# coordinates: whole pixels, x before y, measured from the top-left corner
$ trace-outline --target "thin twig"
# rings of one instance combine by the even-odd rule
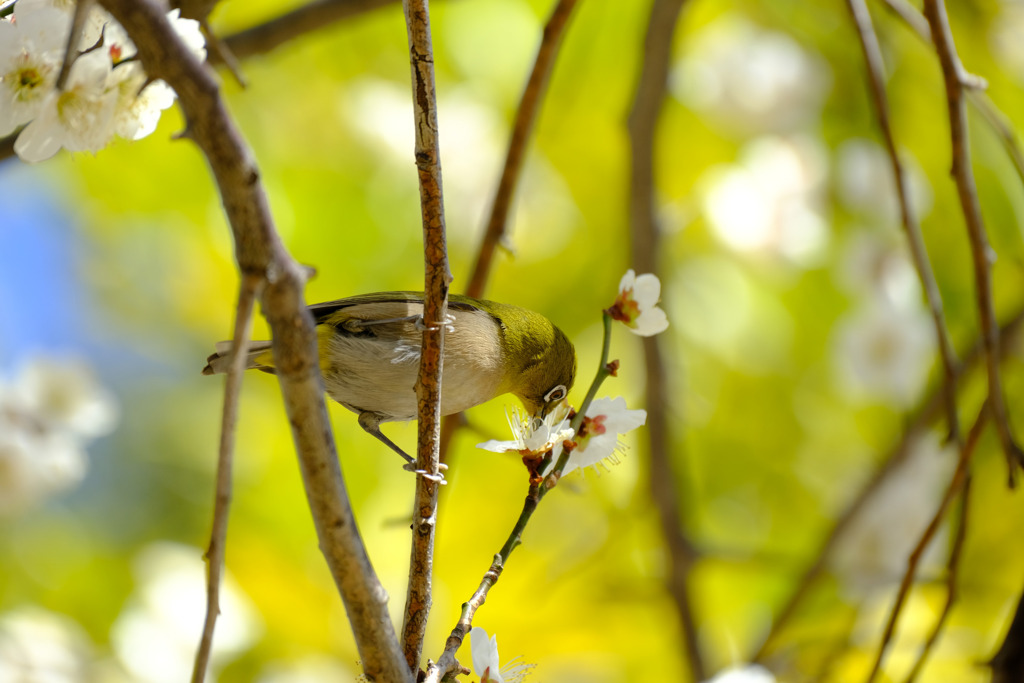
[[[912,205],[907,175],[899,155],[891,127],[885,83],[885,69],[882,54],[865,0],[847,0],[865,60],[871,97],[878,123],[881,129],[890,161],[900,206],[902,225],[907,239],[915,269],[918,274],[933,321],[944,374],[944,398],[950,439],[960,445],[960,431],[956,400],[959,365],[945,322],[942,299],[928,255],[916,214]]]
[[[825,570],[833,550],[876,492],[909,456],[911,442],[943,414],[942,388],[938,387],[922,400],[921,407],[909,418],[900,440],[876,469],[868,481],[838,517],[816,553],[814,560],[797,582],[793,591],[783,604],[773,622],[769,632],[750,659],[751,663],[761,663],[765,661],[775,640],[786,628],[818,579]],[[1001,327],[1000,336],[1006,343],[1001,346],[1000,352],[1005,355],[1009,353],[1024,328],[1024,307]],[[961,377],[965,378],[975,371],[983,358],[983,341],[977,338],[968,351],[962,354]]]
[[[1024,156],[1017,136],[1006,117],[987,96],[984,91],[971,89],[966,92],[968,100],[977,110],[993,130],[1011,160],[1020,179],[1024,182]],[[931,31],[927,20],[920,11],[906,0],[882,0],[885,6],[909,26],[925,43],[932,44]]]
[[[520,176],[527,143],[530,137],[560,47],[565,26],[578,0],[558,0],[544,28],[541,42],[529,77],[523,92],[516,112],[502,173],[493,200],[488,222],[466,293],[475,298],[482,296],[490,271],[495,251],[507,232],[509,211]]]
[[[419,179],[425,266],[424,326],[419,373],[416,386],[418,401],[418,438],[417,469],[432,476],[417,476],[409,578],[401,642],[406,661],[412,672],[418,672],[431,602],[431,587],[439,482],[440,405],[445,326],[448,290],[452,278],[449,268],[446,242],[433,58],[428,1],[424,0],[406,0],[404,4],[410,56],[415,132],[415,158]]]
[[[268,53],[285,43],[311,32],[323,29],[338,21],[389,5],[398,4],[398,0],[315,0],[266,22],[224,37],[222,41],[237,59],[243,59],[256,55]]]
[[[991,412],[990,401],[986,398],[960,452],[957,465],[949,485],[935,513],[908,559],[907,567],[898,590],[872,669],[867,678],[868,683],[874,681],[880,671],[887,649],[895,632],[900,614],[914,582],[919,563],[942,523],[950,503],[960,492],[968,478],[970,463],[978,441],[986,425]]]
[[[209,545],[205,556],[207,563],[207,604],[203,630],[192,673],[192,683],[202,683],[205,679],[212,647],[216,619],[220,612],[219,601],[220,589],[225,563],[228,522],[232,490],[232,473],[240,394],[245,368],[254,303],[263,281],[252,275],[244,275],[241,279],[229,360],[229,368],[225,383],[212,529]]]
[[[253,154],[226,111],[215,77],[190,51],[171,26],[162,8],[150,0],[102,0],[104,6],[128,32],[138,49],[138,55],[149,77],[162,79],[175,90],[187,124],[187,136],[201,148],[216,180],[234,238],[236,257],[241,273],[266,279],[260,297],[261,307],[272,330],[274,362],[320,547],[346,607],[364,671],[370,679],[399,683],[411,683],[413,678],[405,661],[387,609],[387,596],[372,567],[358,531],[337,458],[319,370],[315,326],[302,297],[308,272],[289,255],[276,231]]]
[[[965,101],[963,95],[965,85],[970,79],[959,60],[946,14],[943,0],[925,0],[924,9],[942,69],[946,90],[952,142],[952,169],[967,228],[974,268],[976,295],[988,377],[988,392],[993,419],[1008,465],[1008,479],[1010,486],[1014,485],[1016,467],[1024,465],[1024,453],[1014,439],[1005,404],[999,367],[999,332],[993,301],[991,267],[996,255],[989,244],[981,212],[971,163]]]
[[[696,553],[684,527],[680,509],[683,498],[673,462],[682,453],[671,453],[668,410],[669,396],[666,363],[657,337],[643,338],[646,385],[647,431],[649,442],[650,465],[648,485],[658,513],[669,556],[669,571],[666,584],[675,604],[691,679],[699,682],[707,678],[707,670],[697,636],[697,623],[690,596],[690,574]],[[630,218],[633,263],[640,272],[659,273],[660,228],[656,214],[654,156],[657,123],[665,101],[674,35],[685,0],[654,0],[645,37],[644,52],[633,105],[628,124],[631,145]],[[682,430],[682,420],[675,414],[671,422]]]
[[[947,566],[946,586],[947,590],[946,600],[944,606],[919,654],[911,671],[906,678],[905,683],[913,683],[919,675],[939,638],[958,595],[958,581],[960,561],[968,527],[972,478],[969,470],[963,485],[960,503],[960,515],[959,524],[952,545]]]
[[[65,51],[62,61],[61,68],[55,82],[55,88],[59,91],[63,90],[73,64],[79,55],[78,47],[85,27],[87,17],[92,7],[94,0],[78,0],[75,5],[72,21],[66,43]]]

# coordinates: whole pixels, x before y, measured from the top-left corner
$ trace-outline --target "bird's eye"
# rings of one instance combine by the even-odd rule
[[[564,385],[558,385],[550,390],[544,397],[544,401],[548,403],[561,400],[567,395],[566,389]]]

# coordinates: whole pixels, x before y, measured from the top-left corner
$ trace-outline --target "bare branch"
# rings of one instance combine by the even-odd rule
[[[628,123],[631,144],[630,217],[633,264],[641,272],[659,273],[660,232],[655,205],[654,151],[657,123],[665,100],[673,36],[686,0],[654,0],[648,23],[644,46],[644,53],[633,106]],[[675,603],[692,680],[701,681],[706,678],[706,668],[697,637],[697,626],[690,597],[690,577],[695,551],[682,523],[680,506],[683,499],[672,462],[668,407],[670,401],[665,360],[657,337],[643,338],[646,378],[647,430],[651,460],[648,484],[658,513],[669,556],[670,568],[667,587]]]
[[[1006,410],[999,368],[999,331],[994,308],[990,267],[995,259],[995,254],[988,242],[979,204],[970,156],[965,100],[963,96],[964,84],[967,77],[958,57],[942,0],[925,0],[924,8],[942,68],[946,90],[952,141],[953,173],[968,232],[975,275],[976,294],[982,339],[984,343],[989,389],[990,409],[1008,464],[1008,475],[1010,486],[1014,484],[1016,467],[1024,465],[1024,453],[1014,439]]]
[[[327,27],[341,20],[392,4],[397,4],[398,0],[315,0],[309,3],[266,22],[222,38],[222,41],[237,59],[243,59],[256,55],[268,53],[285,43],[304,35]]]
[[[884,65],[882,54],[865,0],[847,0],[865,60],[871,97],[890,161],[900,206],[902,224],[909,246],[914,266],[918,274],[933,321],[944,374],[944,394],[947,420],[950,438],[960,445],[960,431],[956,400],[959,365],[945,322],[942,299],[928,255],[916,214],[912,205],[906,172],[900,159],[890,124],[888,102],[885,86]]]
[[[148,76],[163,79],[176,91],[188,125],[188,135],[204,152],[216,180],[234,236],[236,255],[242,274],[266,280],[259,300],[273,333],[273,354],[309,503],[323,553],[346,606],[364,670],[372,679],[411,683],[412,675],[405,663],[387,611],[387,597],[374,572],[358,532],[339,467],[323,396],[324,390],[318,367],[314,324],[302,296],[307,272],[287,253],[275,229],[253,155],[227,113],[216,79],[190,52],[172,28],[162,9],[152,2],[139,0],[102,0],[105,7],[131,35]]]
[[[506,234],[509,211],[521,172],[527,142],[530,137],[560,47],[564,29],[577,0],[558,0],[545,26],[534,64],[517,108],[501,177],[495,192],[488,222],[466,293],[475,298],[482,296],[491,267],[495,250]]]
[[[404,4],[410,56],[415,132],[415,157],[419,178],[425,265],[424,327],[419,372],[416,386],[418,398],[418,440],[417,469],[432,476],[417,476],[409,580],[402,633],[402,644],[406,662],[412,671],[418,671],[431,601],[431,584],[439,482],[440,404],[445,326],[448,290],[452,278],[449,268],[446,241],[434,71],[428,0],[406,0]]]
[[[225,383],[213,518],[210,542],[206,554],[207,566],[207,603],[203,632],[197,652],[192,675],[192,683],[202,683],[205,679],[212,647],[216,619],[220,612],[219,601],[220,589],[225,563],[228,521],[232,490],[232,474],[240,392],[245,368],[254,303],[263,282],[257,276],[245,275],[241,279],[232,344],[229,359],[230,364]]]
[[[949,485],[935,513],[911,554],[892,609],[871,671],[867,679],[868,683],[874,681],[880,671],[883,660],[894,633],[903,606],[914,583],[917,568],[928,546],[934,538],[954,497],[959,494],[968,479],[970,463],[978,441],[986,425],[990,412],[990,400],[985,400],[960,452],[956,469]]]
[[[969,470],[963,485],[961,499],[959,524],[953,541],[947,566],[946,586],[947,594],[943,609],[936,621],[930,634],[923,646],[911,671],[906,678],[905,683],[914,683],[924,666],[930,653],[939,638],[958,595],[958,581],[960,561],[966,537],[969,517],[971,484],[972,480]]]
[[[908,457],[910,443],[943,414],[943,400],[940,386],[922,400],[921,406],[908,421],[900,441],[879,465],[868,481],[837,519],[815,555],[814,561],[804,572],[793,591],[780,608],[769,632],[758,649],[751,658],[751,663],[760,663],[765,661],[775,640],[785,629],[825,569],[833,551],[846,531],[865,508],[868,501],[889,477]],[[1006,343],[1001,346],[1001,354],[1008,354],[1024,329],[1024,309],[1020,309],[1000,330],[1000,336]],[[967,352],[963,354],[961,365],[961,377],[965,378],[975,371],[983,358],[984,349],[982,340],[977,338]]]
[[[62,60],[61,67],[55,82],[55,88],[59,91],[64,89],[71,67],[79,54],[77,47],[81,39],[88,14],[92,10],[93,0],[78,0],[75,4],[72,21],[66,43],[65,52]]]

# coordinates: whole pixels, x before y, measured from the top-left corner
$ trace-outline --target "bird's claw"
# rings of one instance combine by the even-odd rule
[[[447,483],[443,475],[443,471],[447,470],[447,465],[443,463],[439,463],[439,471],[436,475],[426,470],[416,469],[416,462],[410,462],[403,465],[403,469],[421,476],[440,485],[446,485]]]

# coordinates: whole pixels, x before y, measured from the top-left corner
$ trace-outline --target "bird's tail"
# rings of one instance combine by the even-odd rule
[[[272,373],[274,372],[272,357],[270,352],[271,348],[271,341],[255,341],[249,343],[246,362],[246,369],[257,369]],[[216,344],[216,352],[208,357],[207,364],[202,371],[203,375],[224,374],[228,372],[230,361],[231,341],[223,341]]]

